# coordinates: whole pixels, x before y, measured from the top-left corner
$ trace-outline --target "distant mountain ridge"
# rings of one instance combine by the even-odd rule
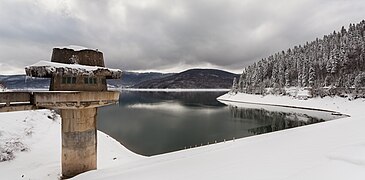
[[[3,82],[7,89],[49,89],[50,79],[46,78],[28,78],[24,75],[0,75],[0,82]],[[108,85],[114,87],[129,87],[141,82],[148,80],[156,79],[166,77],[171,75],[174,73],[159,73],[155,72],[143,73],[130,72],[124,71],[121,79],[113,79],[107,80]]]
[[[0,75],[0,82],[2,82],[8,90],[9,89],[48,89],[50,84],[50,79],[48,78],[30,78],[25,76],[27,75]]]
[[[219,70],[203,69],[193,69],[178,73],[161,73],[155,72],[141,73],[124,71],[121,79],[117,79],[107,80],[108,85],[112,87],[119,87],[148,88],[160,88],[164,87],[169,88],[230,88],[234,76],[237,77],[238,75],[223,71]],[[0,82],[3,82],[8,89],[49,89],[50,79],[46,78],[28,78],[24,75],[0,75]],[[161,83],[161,86],[155,83]],[[167,81],[170,84],[166,85]]]
[[[167,89],[165,88],[174,89],[178,88],[187,89],[212,89],[214,88],[219,89],[221,88],[226,89],[231,88],[231,83],[235,77],[238,78],[239,76],[238,74],[234,74],[229,72],[215,69],[190,69],[179,73],[177,73],[166,77],[144,81],[131,87],[138,88],[161,89]]]
[[[172,75],[176,73],[167,73],[149,72],[144,73],[132,72],[124,71],[121,79],[115,79],[107,80],[108,84],[115,87],[130,87],[136,84],[140,83],[144,81],[150,80],[163,78]]]

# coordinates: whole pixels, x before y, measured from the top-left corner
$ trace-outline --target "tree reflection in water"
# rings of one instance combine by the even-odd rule
[[[270,111],[263,109],[258,109],[242,108],[232,105],[228,105],[232,116],[235,120],[239,121],[243,119],[248,120],[254,120],[266,125],[249,129],[248,128],[248,132],[254,135],[262,134],[296,127],[312,124],[323,122],[326,122],[323,119],[310,116],[306,114],[300,113],[290,113],[284,112]]]

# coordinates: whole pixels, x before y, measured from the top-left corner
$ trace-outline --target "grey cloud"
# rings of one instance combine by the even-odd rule
[[[0,9],[0,47],[7,50],[0,53],[0,62],[11,60],[18,62],[13,66],[22,66],[35,62],[41,58],[49,58],[53,46],[73,44],[101,49],[104,53],[107,65],[114,67],[133,70],[156,69],[163,69],[183,64],[198,66],[202,64],[207,64],[229,70],[239,70],[255,61],[281,50],[315,39],[349,24],[362,21],[365,4],[360,0],[347,1],[343,0],[299,0],[295,1],[285,0],[272,1],[256,0],[164,0],[116,1],[118,0],[100,1],[78,0],[80,1],[39,0],[34,3],[27,1],[18,2],[7,0],[3,0]],[[48,2],[57,4],[49,7],[45,6]]]

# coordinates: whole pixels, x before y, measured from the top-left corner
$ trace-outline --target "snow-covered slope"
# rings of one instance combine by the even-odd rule
[[[6,113],[0,113],[0,150],[4,159],[15,159],[8,161],[0,162],[0,169],[1,179],[19,179],[23,178],[28,179],[57,179],[60,171],[60,131],[59,116],[47,110],[41,110],[39,111],[16,112]]]
[[[60,159],[61,157],[60,116],[49,110],[38,110],[36,111],[29,111],[5,113],[0,113],[0,179],[43,179],[58,179],[61,171],[60,167],[61,165]],[[131,152],[122,146],[116,141],[100,131],[98,133],[98,168],[103,169],[126,163],[143,158]]]

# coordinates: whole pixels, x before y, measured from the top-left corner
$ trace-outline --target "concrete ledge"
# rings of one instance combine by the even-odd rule
[[[35,106],[30,104],[13,104],[15,105],[6,106],[0,105],[0,112],[7,112],[20,111],[31,110],[40,109]]]
[[[19,102],[29,102],[31,99],[31,94],[28,92],[1,92],[0,95],[0,103],[4,103],[8,105],[10,105],[10,103]]]
[[[38,107],[42,107],[54,109],[70,109],[87,108],[91,108],[103,106],[117,103],[119,100],[119,96],[120,92],[116,91],[97,91],[93,92],[87,91],[51,91],[49,92],[35,92],[33,93],[35,105]]]
[[[45,92],[8,92],[0,93],[0,112],[20,111],[25,110],[38,109],[42,108],[59,109],[73,109],[88,108],[92,108],[114,104],[119,101],[119,91],[47,91]]]

